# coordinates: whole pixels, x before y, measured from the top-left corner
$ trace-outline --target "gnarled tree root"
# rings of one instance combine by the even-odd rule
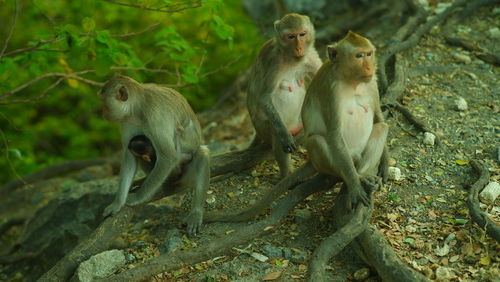
[[[474,169],[480,174],[479,179],[472,185],[470,189],[469,194],[467,201],[467,205],[473,221],[486,231],[487,234],[500,243],[500,227],[496,223],[489,219],[485,212],[482,211],[479,205],[478,195],[480,190],[484,188],[484,187],[489,181],[490,174],[486,166],[482,162],[474,160],[471,164]]]
[[[385,238],[376,228],[372,227],[368,224],[373,207],[357,207],[354,213],[348,213],[349,210],[346,205],[347,201],[347,193],[343,188],[337,198],[333,210],[333,214],[335,218],[335,226],[337,231],[323,242],[314,253],[310,265],[308,276],[308,281],[326,281],[324,273],[324,267],[332,256],[339,252],[350,242],[351,242],[347,248],[353,249],[358,255],[362,259],[369,265],[375,269],[383,281],[429,281],[426,277],[412,269],[399,259],[390,246]]]
[[[92,256],[103,251],[107,250],[110,244],[125,228],[133,216],[136,209],[125,205],[118,213],[104,220],[95,231],[90,234],[88,238],[82,241],[65,256],[54,266],[50,270],[40,277],[38,281],[67,281],[71,276],[80,263],[86,260]]]
[[[138,281],[149,278],[153,275],[164,272],[170,271],[210,259],[228,252],[234,247],[245,243],[258,236],[269,233],[296,205],[311,194],[330,188],[334,184],[325,176],[317,175],[298,186],[279,201],[269,216],[262,220],[247,226],[241,228],[235,232],[218,238],[212,238],[206,245],[190,250],[181,250],[159,256],[148,261],[134,268],[106,278],[105,281]]]
[[[249,220],[265,210],[276,199],[283,194],[290,188],[302,182],[316,173],[310,162],[309,162],[295,171],[287,177],[283,179],[267,193],[264,196],[261,200],[251,207],[235,214],[213,213],[206,214],[204,218],[204,222],[241,222]]]

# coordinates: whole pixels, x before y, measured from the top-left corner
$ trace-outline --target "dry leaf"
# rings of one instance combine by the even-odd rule
[[[266,226],[264,229],[264,231],[266,231],[270,230],[274,228],[274,226]]]
[[[262,280],[265,281],[270,281],[278,279],[281,276],[282,272],[283,271],[275,271],[277,272],[273,272],[266,275]]]

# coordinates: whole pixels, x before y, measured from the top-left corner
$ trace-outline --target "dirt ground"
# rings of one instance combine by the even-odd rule
[[[500,182],[500,117],[499,113],[500,89],[500,69],[479,59],[473,53],[447,44],[443,38],[442,27],[437,26],[413,48],[402,53],[408,67],[409,76],[402,103],[419,119],[427,123],[440,140],[434,145],[424,145],[424,134],[415,129],[398,111],[385,111],[387,122],[390,128],[388,143],[390,154],[390,165],[402,171],[402,179],[389,181],[375,196],[375,210],[371,224],[381,230],[401,259],[434,281],[500,281],[500,248],[498,243],[486,235],[471,219],[465,203],[469,187],[479,177],[469,164],[473,160],[482,160],[489,168],[492,181]],[[178,281],[304,281],[310,256],[321,241],[332,233],[332,223],[335,216],[330,210],[340,187],[335,187],[328,191],[310,196],[293,210],[278,228],[269,235],[255,238],[251,243],[236,248],[229,254],[171,272],[158,274],[151,281],[173,280]],[[203,246],[212,235],[221,238],[248,223],[233,224],[211,223],[204,226],[201,234],[189,238],[180,223],[189,209],[189,194],[163,199],[147,206],[137,213],[126,232],[114,243],[114,247],[124,249],[128,263],[122,270],[134,267],[164,252],[191,249]],[[275,161],[266,161],[253,168],[211,183],[205,211],[225,211],[233,213],[253,204],[278,182],[278,169]],[[221,110],[224,120],[218,119],[203,122],[207,142],[214,152],[245,148],[252,139],[253,131],[244,103],[244,93],[238,93]],[[500,7],[478,10],[450,29],[454,34],[467,38],[493,53],[499,54],[500,31],[493,29],[500,26]],[[379,277],[348,249],[331,259],[327,269],[331,281],[357,280],[362,281],[380,281]],[[500,203],[498,199],[493,203],[482,207],[496,223],[500,224]],[[305,152],[302,148],[294,157],[296,168],[304,162]],[[459,110],[456,103],[462,98],[467,104],[467,109]]]
[[[428,124],[438,137],[439,144],[425,146],[423,134],[415,129],[396,111],[386,111],[390,132],[388,140],[392,166],[401,169],[403,179],[389,181],[382,190],[376,194],[376,208],[371,223],[382,231],[397,253],[404,261],[430,278],[442,281],[499,281],[500,246],[472,222],[465,204],[469,186],[477,180],[477,175],[470,165],[470,160],[480,160],[487,164],[492,175],[490,181],[500,181],[499,155],[500,121],[499,117],[500,69],[477,59],[473,53],[447,44],[443,39],[441,27],[435,27],[417,46],[402,54],[409,68],[409,78],[402,102],[416,117]],[[241,246],[230,254],[168,273],[159,274],[151,280],[174,279],[178,281],[257,281],[265,279],[280,281],[301,281],[305,278],[309,256],[324,238],[331,234],[332,219],[336,216],[330,212],[338,188],[310,197],[293,211],[278,229],[270,235],[257,238],[247,245]],[[160,218],[147,215],[137,218],[130,230],[123,238],[132,244],[125,250],[137,259],[130,267],[159,254],[159,247],[173,236],[182,238],[181,249],[190,249],[203,244],[207,236],[215,235],[224,236],[242,224],[206,224],[202,234],[190,239],[179,226],[181,217],[188,209],[187,198],[180,197],[175,200],[158,201],[159,206],[170,205],[169,212]],[[277,183],[278,170],[274,161],[268,161],[248,170],[211,184],[207,202],[207,211],[219,210],[234,212],[252,204]],[[232,145],[241,148],[251,140],[251,125],[241,100],[234,100],[230,108],[231,117],[224,122],[212,123],[206,130],[208,140],[214,148]],[[500,26],[500,8],[479,10],[451,30],[456,34],[467,38],[498,55],[500,38],[491,34],[491,28]],[[354,280],[379,281],[375,272],[361,273],[367,270],[363,262],[347,250],[331,260],[328,269],[332,281]],[[500,223],[500,209],[498,198],[495,203],[483,206],[495,222]],[[305,151],[293,156],[297,166],[304,161]],[[467,110],[458,110],[456,102],[463,98],[467,104]],[[259,261],[252,253],[264,255],[268,260]]]

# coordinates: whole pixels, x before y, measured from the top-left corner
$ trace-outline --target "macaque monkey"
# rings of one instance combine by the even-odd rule
[[[247,102],[249,113],[256,131],[256,138],[253,144],[265,143],[271,145],[280,170],[280,175],[282,179],[291,172],[292,167],[290,153],[296,151],[297,145],[294,138],[303,128],[300,112],[306,91],[304,84],[304,78],[308,75],[313,76],[320,67],[322,63],[314,46],[315,32],[314,27],[307,16],[296,14],[289,14],[274,22],[275,32],[275,37],[266,42],[259,52],[250,74]]]
[[[151,165],[151,169],[153,167],[156,161],[156,153],[152,144],[150,140],[144,135],[140,135],[132,138],[128,144],[128,148],[134,156]]]
[[[126,76],[114,75],[104,86],[100,93],[104,106],[103,111],[104,117],[111,122],[119,122],[121,126],[122,142],[124,149],[119,184],[119,190],[113,202],[104,211],[105,216],[117,212],[126,204],[134,206],[150,201],[161,188],[165,190],[163,195],[170,195],[176,193],[185,188],[193,188],[193,200],[190,212],[186,218],[188,233],[195,234],[199,231],[202,223],[206,193],[209,184],[210,164],[210,158],[208,148],[202,145],[202,138],[200,125],[195,114],[184,97],[172,89],[152,84],[142,84]],[[138,160],[147,175],[136,193],[129,193],[137,168]],[[145,152],[153,152],[150,164],[143,158]],[[137,150],[141,148],[146,150],[142,153]],[[128,146],[132,146],[132,150],[127,150]],[[153,149],[148,148],[150,143]],[[139,156],[133,154],[138,152]]]
[[[347,191],[349,201],[348,205],[353,208],[360,203],[368,206],[370,202],[369,197],[361,184],[373,185],[380,184],[380,178],[374,175],[378,173],[385,180],[387,173],[387,150],[385,145],[389,127],[384,123],[379,101],[379,97],[376,76],[375,48],[367,38],[350,31],[343,39],[334,45],[326,47],[328,58],[311,82],[307,92],[302,110],[302,119],[304,123],[304,143],[311,163],[318,172],[341,178]]]

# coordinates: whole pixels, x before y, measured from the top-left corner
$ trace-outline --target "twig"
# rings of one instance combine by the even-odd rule
[[[103,0],[103,1],[115,4],[129,7],[138,8],[144,10],[159,12],[168,13],[174,13],[182,11],[188,9],[192,9],[197,8],[202,6],[202,4],[201,0],[193,1],[189,1],[167,5],[161,8],[156,8],[148,7],[138,4],[127,3],[114,0]],[[172,8],[180,5],[190,5],[188,6],[178,8]]]
[[[16,177],[21,178],[21,177],[17,172],[15,169],[15,167],[10,157],[9,150],[9,145],[6,137],[3,130],[0,127],[0,134],[2,138],[3,143],[4,143],[6,159],[8,163],[11,170]]]
[[[165,69],[154,69],[143,67],[111,67],[112,70],[123,70],[138,71],[142,71],[156,73],[165,73],[170,75],[174,75],[175,74],[170,71]]]
[[[34,46],[18,49],[8,52],[4,54],[4,57],[9,57],[21,54],[27,52],[35,51],[56,52],[68,52],[65,50],[60,50],[44,49],[40,49],[38,48],[42,46],[56,41],[58,41],[62,39],[58,39],[54,36],[53,38],[46,40],[41,40],[37,42]]]
[[[9,42],[12,36],[13,32],[14,29],[17,22],[18,17],[19,13],[19,8],[20,4],[19,0],[16,0],[15,5],[15,13],[13,22],[11,26],[10,27],[8,34],[1,52],[0,53],[0,59],[2,58],[7,48]]]
[[[73,79],[78,80],[87,84],[94,86],[98,86],[100,87],[104,85],[104,83],[98,82],[80,77],[79,75],[95,72],[95,70],[84,70],[84,71],[69,73],[48,73],[40,76],[19,86],[15,89],[5,93],[0,94],[0,99],[6,99],[28,87],[43,79],[54,77],[58,77],[60,79],[44,91],[44,93],[58,85],[62,80],[67,79]],[[0,102],[0,104],[11,104],[14,102]],[[19,100],[20,103],[26,100]],[[26,99],[29,100],[31,99]],[[16,102],[18,101],[13,101]]]
[[[480,209],[478,197],[479,192],[488,182],[490,177],[490,173],[484,164],[480,161],[475,160],[471,162],[472,167],[479,173],[479,178],[470,188],[469,195],[467,201],[467,205],[473,221],[481,227],[485,232],[499,243],[500,243],[500,227],[496,223],[489,219],[485,212]]]
[[[112,37],[121,38],[131,37],[139,35],[147,32],[151,30],[155,29],[161,25],[161,23],[159,22],[157,23],[155,23],[147,27],[143,30],[142,31],[134,32],[123,34],[111,35]]]

